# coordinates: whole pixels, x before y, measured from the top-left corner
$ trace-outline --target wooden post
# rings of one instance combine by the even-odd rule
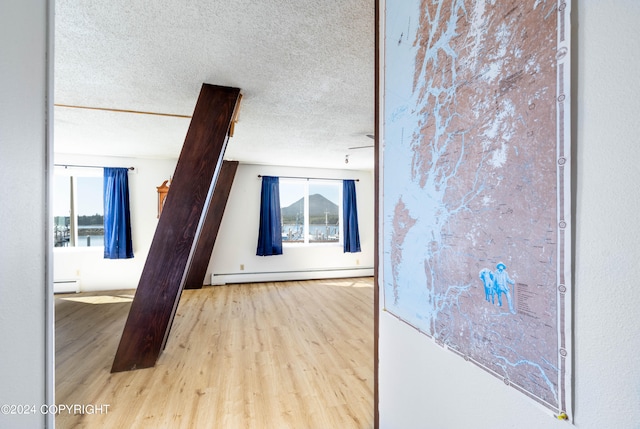
[[[212,198],[207,211],[201,234],[195,248],[195,252],[191,263],[188,269],[185,285],[185,289],[198,289],[202,288],[217,236],[231,189],[238,165],[238,161],[224,161],[221,170]]]
[[[239,96],[240,89],[203,84],[159,221],[122,335],[111,371],[118,372],[154,366],[166,342],[185,282],[187,270],[190,265],[203,226],[206,209],[209,205],[220,171],[227,142],[230,125]]]

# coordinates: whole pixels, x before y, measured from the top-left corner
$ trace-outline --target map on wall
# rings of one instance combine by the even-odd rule
[[[570,289],[571,283],[569,135],[569,8],[563,1],[460,0],[406,1],[387,0],[384,25],[384,110],[382,167],[383,205],[383,262],[382,279],[385,310],[465,359],[491,373],[558,414],[570,412]]]

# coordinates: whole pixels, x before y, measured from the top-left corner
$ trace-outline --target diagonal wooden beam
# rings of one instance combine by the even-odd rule
[[[154,366],[166,342],[186,279],[187,269],[190,265],[203,226],[206,209],[209,205],[221,168],[230,126],[239,96],[240,89],[203,84],[176,168],[170,189],[166,199],[115,357],[111,371],[118,372]]]
[[[198,289],[202,288],[217,236],[224,213],[235,175],[238,165],[238,161],[223,161],[222,167],[217,181],[211,201],[206,212],[205,219],[199,239],[196,244],[193,259],[188,269],[184,289]]]

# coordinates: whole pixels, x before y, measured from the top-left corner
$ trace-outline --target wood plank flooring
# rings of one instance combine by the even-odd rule
[[[360,429],[373,427],[373,278],[344,279],[214,286],[183,292],[167,345],[154,368],[111,374],[110,368],[135,291],[120,291],[104,293],[56,295],[56,404],[85,405],[85,413],[61,412],[56,418],[56,428],[161,428]],[[91,413],[87,405],[97,406],[108,404],[108,411]]]

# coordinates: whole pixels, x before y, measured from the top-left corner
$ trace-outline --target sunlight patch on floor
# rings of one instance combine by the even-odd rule
[[[352,279],[346,278],[344,279],[325,281],[325,283],[332,286],[347,287],[358,287],[373,288],[373,280],[371,279],[361,280],[363,279]]]
[[[63,300],[82,303],[87,304],[104,304],[125,303],[129,303],[133,301],[133,295],[123,295],[119,296],[103,295],[98,295],[96,296],[91,296],[69,297],[59,298]]]

